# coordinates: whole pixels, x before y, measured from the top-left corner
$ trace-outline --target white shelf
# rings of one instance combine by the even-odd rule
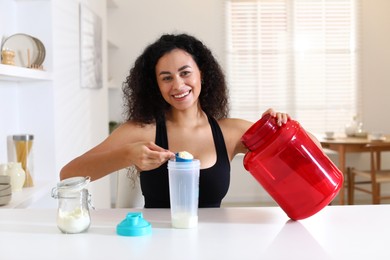
[[[52,78],[51,73],[45,71],[34,69],[25,68],[16,66],[0,64],[0,80],[9,81],[17,81],[15,82],[22,81],[43,80],[51,80]]]
[[[42,181],[40,182],[35,182],[34,187],[30,187],[22,188],[22,190],[17,192],[13,192],[11,200],[9,204],[0,207],[0,209],[5,208],[27,208],[31,206],[35,203],[40,200],[46,196],[49,196],[52,188],[56,186],[56,182],[52,181]]]

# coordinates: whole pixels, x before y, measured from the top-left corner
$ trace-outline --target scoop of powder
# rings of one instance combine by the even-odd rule
[[[189,161],[193,160],[194,157],[193,156],[191,153],[185,151],[181,151],[181,152],[176,153],[176,161]]]

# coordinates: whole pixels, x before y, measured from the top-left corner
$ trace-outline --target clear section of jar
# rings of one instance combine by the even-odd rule
[[[64,233],[80,233],[85,231],[89,228],[91,221],[89,209],[90,195],[87,189],[83,189],[80,191],[64,191],[58,192],[58,204],[57,225],[60,230]]]

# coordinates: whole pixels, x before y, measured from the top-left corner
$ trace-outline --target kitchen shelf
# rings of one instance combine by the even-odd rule
[[[34,187],[24,187],[21,191],[13,192],[11,200],[9,204],[0,207],[0,211],[2,208],[27,208],[32,206],[39,201],[44,198],[50,196],[50,192],[52,188],[56,186],[56,181],[50,181],[44,180],[46,181],[35,182]]]
[[[52,76],[51,73],[42,70],[25,68],[16,66],[0,64],[0,80],[7,81],[12,81],[16,82],[25,81],[44,80],[48,80],[46,81],[52,80]]]

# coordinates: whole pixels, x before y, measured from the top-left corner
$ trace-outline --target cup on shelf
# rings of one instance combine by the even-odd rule
[[[4,49],[6,50],[2,50],[1,54],[2,58],[2,62],[0,63],[7,65],[15,65],[15,59],[14,61],[15,55],[15,51],[8,49]]]
[[[371,132],[369,136],[370,139],[373,140],[382,140],[384,136],[382,132]]]

